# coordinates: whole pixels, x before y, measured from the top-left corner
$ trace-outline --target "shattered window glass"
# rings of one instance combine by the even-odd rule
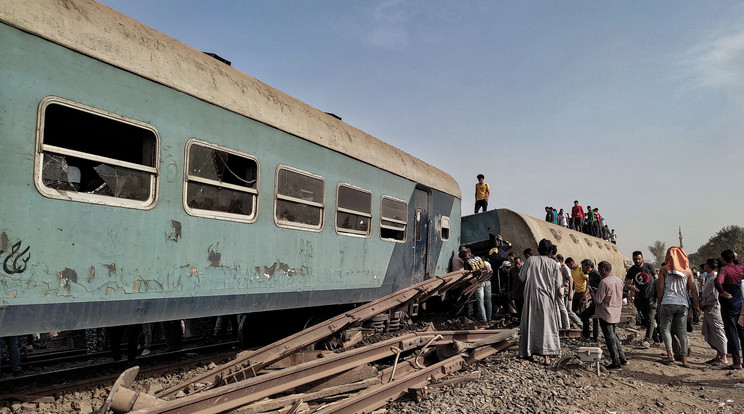
[[[188,178],[186,200],[187,205],[191,210],[200,210],[254,217],[257,192],[258,165],[255,160],[246,156],[220,149],[194,143],[188,147]]]
[[[136,121],[132,121],[95,109],[54,97],[42,100],[42,123],[40,176],[43,194],[55,198],[59,197],[100,204],[111,204],[138,207],[146,206],[154,200],[157,158],[157,137],[154,130]],[[114,201],[114,199],[132,200],[142,203],[128,204]]]
[[[255,189],[257,182],[257,165],[255,161],[249,158],[242,157],[238,155],[198,145],[191,145],[189,152],[189,174],[216,181]]]
[[[277,196],[275,214],[278,224],[296,224],[302,227],[310,227],[318,229],[322,227],[322,219],[324,204],[324,181],[318,177],[296,171],[280,168],[277,174],[277,181],[276,186]]]
[[[408,215],[407,203],[383,196],[381,203],[381,238],[398,241],[404,241],[406,237],[406,231]]]
[[[341,184],[338,188],[337,202],[338,206],[336,217],[336,227],[339,232],[364,235],[368,235],[370,229],[369,222],[371,218],[371,193],[366,191],[349,187]]]
[[[70,168],[67,163],[65,157],[59,155],[47,154],[44,158],[44,164],[42,170],[42,181],[45,186],[59,190],[70,191],[77,191],[77,189],[70,179]],[[78,180],[76,184],[79,184],[79,177]]]
[[[101,164],[93,168],[103,181],[94,191],[100,194],[112,195],[114,197],[124,198],[142,201],[146,200],[149,196],[149,186],[150,174],[115,166]]]

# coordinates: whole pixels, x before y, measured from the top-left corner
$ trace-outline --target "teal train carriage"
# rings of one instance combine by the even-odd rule
[[[236,70],[224,62],[189,47],[92,0],[0,1],[0,147],[0,201],[0,332],[2,336],[222,315],[366,302],[445,271],[460,241],[460,189],[450,175]]]

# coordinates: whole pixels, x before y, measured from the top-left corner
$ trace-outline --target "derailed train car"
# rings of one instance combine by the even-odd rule
[[[464,244],[476,243],[489,240],[489,235],[496,235],[501,234],[504,238],[512,243],[512,249],[517,255],[522,256],[522,251],[527,248],[532,248],[536,253],[539,240],[547,239],[557,246],[559,253],[566,258],[571,256],[577,263],[584,259],[591,259],[596,265],[601,261],[608,261],[612,266],[614,273],[623,278],[629,263],[616,245],[604,240],[523,214],[506,209],[497,209],[473,215],[462,217],[461,239]]]
[[[460,229],[460,189],[451,176],[326,114],[262,83],[213,58],[91,0],[0,1],[0,145],[0,336],[223,315],[366,302],[447,270],[451,255],[458,249]]]

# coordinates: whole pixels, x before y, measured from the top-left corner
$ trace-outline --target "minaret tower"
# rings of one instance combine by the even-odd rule
[[[681,229],[681,226],[679,226],[679,246],[682,250],[683,248],[683,237]]]

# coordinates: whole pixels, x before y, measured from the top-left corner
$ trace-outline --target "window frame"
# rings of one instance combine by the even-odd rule
[[[159,189],[161,139],[157,129],[149,124],[105,110],[56,96],[48,96],[41,99],[37,109],[36,138],[34,157],[34,182],[37,189],[42,195],[48,198],[143,210],[150,210],[157,204]],[[154,137],[154,146],[153,150],[154,158],[152,167],[130,162],[44,143],[44,137],[46,129],[46,109],[52,105],[58,105],[146,130],[152,133]],[[149,197],[141,201],[120,197],[57,189],[49,187],[43,183],[43,171],[45,154],[68,156],[151,174],[150,176]]]
[[[380,199],[380,219],[379,223],[380,231],[380,236],[381,240],[393,242],[398,243],[406,243],[408,236],[408,229],[409,225],[408,220],[409,218],[408,203],[404,200],[387,195],[382,195]],[[384,199],[387,199],[404,204],[406,213],[406,220],[404,221],[391,218],[385,218],[383,215],[383,210],[382,205]],[[382,225],[383,220],[395,223],[399,223],[404,225],[403,232],[403,238],[402,240],[390,238],[386,238],[382,236],[382,229],[384,228],[392,230],[401,230],[394,227]]]
[[[256,221],[258,217],[258,211],[260,180],[260,165],[257,158],[250,154],[205,141],[195,138],[191,138],[187,142],[184,148],[184,168],[183,173],[184,179],[182,195],[182,202],[184,210],[191,216],[230,221],[248,223],[252,223]],[[245,159],[252,160],[256,166],[256,182],[255,189],[218,181],[190,174],[189,162],[190,148],[196,145],[206,148],[229,153]],[[250,216],[213,210],[193,208],[188,205],[188,186],[189,182],[193,182],[253,194],[253,210]]]
[[[273,213],[274,221],[277,227],[316,232],[321,232],[324,227],[325,221],[326,189],[324,177],[284,164],[280,164],[276,167],[274,179],[274,200]],[[279,171],[285,170],[319,180],[322,184],[322,194],[323,200],[321,203],[313,202],[279,194]],[[320,222],[317,226],[300,223],[281,220],[277,217],[277,205],[279,200],[287,201],[311,206],[320,208]]]
[[[449,216],[443,216],[445,215],[441,216],[440,227],[440,237],[442,241],[446,241],[450,239],[451,220]],[[447,231],[447,235],[445,238],[445,228]],[[445,227],[445,223],[446,221],[446,225]]]
[[[337,234],[345,236],[364,238],[368,238],[371,236],[372,220],[372,208],[373,200],[371,191],[351,184],[339,182],[336,189],[335,211],[334,220],[334,225]],[[345,187],[363,193],[369,194],[369,213],[345,208],[339,207],[339,196],[341,187]],[[367,217],[369,224],[366,232],[340,227],[338,227],[338,216],[339,212],[357,215]]]

